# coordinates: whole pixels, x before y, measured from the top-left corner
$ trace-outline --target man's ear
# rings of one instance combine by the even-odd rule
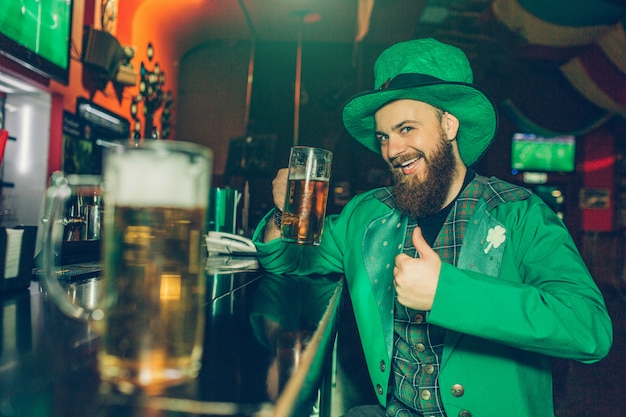
[[[450,141],[456,139],[457,134],[459,127],[459,120],[455,116],[448,112],[444,112],[442,119],[442,128],[444,132],[445,132]]]

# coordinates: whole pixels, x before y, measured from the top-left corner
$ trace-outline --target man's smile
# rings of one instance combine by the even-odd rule
[[[402,158],[398,157],[396,161],[392,161],[392,165],[394,169],[400,169],[404,175],[409,175],[415,173],[424,162],[424,157],[420,153],[409,158]]]

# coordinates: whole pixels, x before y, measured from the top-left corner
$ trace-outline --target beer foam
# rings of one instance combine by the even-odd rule
[[[190,208],[206,207],[208,203],[208,193],[210,186],[210,164],[205,158],[197,158],[191,159],[189,155],[155,151],[146,151],[134,152],[133,151],[109,155],[106,166],[104,179],[106,189],[107,203],[119,206],[168,207]]]

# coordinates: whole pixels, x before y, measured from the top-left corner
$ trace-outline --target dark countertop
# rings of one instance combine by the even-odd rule
[[[64,316],[49,300],[37,281],[32,281],[29,288],[0,295],[0,415],[27,417],[139,416],[270,415],[310,415],[311,407],[318,401],[318,392],[324,376],[328,375],[335,334],[335,318],[339,307],[342,285],[339,277],[317,277],[275,276],[259,270],[237,272],[206,273],[207,293],[205,335],[202,368],[197,379],[185,385],[170,388],[157,396],[118,393],[99,381],[96,356],[99,339],[88,324]],[[68,295],[85,298],[94,297],[99,287],[98,277],[66,284]]]

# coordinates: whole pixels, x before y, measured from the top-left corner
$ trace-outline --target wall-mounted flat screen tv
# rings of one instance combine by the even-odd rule
[[[551,137],[525,133],[515,133],[512,138],[511,168],[514,175],[519,171],[550,172],[573,172],[575,169],[576,158],[575,157],[576,139],[573,135],[551,136]]]
[[[0,53],[33,71],[48,78],[52,78],[64,84],[68,83],[69,74],[72,18],[72,6],[73,0],[2,0],[0,10]]]

